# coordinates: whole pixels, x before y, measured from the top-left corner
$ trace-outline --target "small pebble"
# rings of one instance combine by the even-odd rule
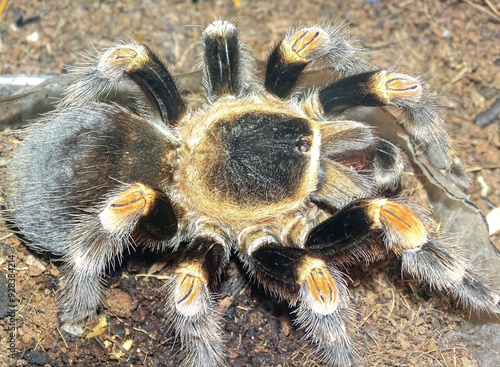
[[[36,277],[42,274],[46,269],[45,265],[34,257],[35,256],[29,255],[28,255],[25,260],[26,265],[28,265],[29,272],[30,276],[35,277]]]
[[[126,318],[129,318],[132,312],[137,306],[137,300],[132,299],[132,297],[127,293],[119,289],[113,288],[114,289],[109,289],[105,292],[104,301],[103,303],[108,315]]]
[[[29,42],[37,42],[39,39],[39,35],[37,31],[34,32],[26,37],[26,40]]]

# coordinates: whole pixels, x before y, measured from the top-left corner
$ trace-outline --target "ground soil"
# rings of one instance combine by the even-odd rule
[[[270,49],[290,25],[328,21],[341,22],[352,21],[349,29],[360,45],[372,50],[372,62],[383,67],[394,66],[429,81],[428,86],[442,96],[442,115],[473,183],[468,192],[478,207],[486,213],[500,204],[500,144],[498,120],[484,129],[474,125],[474,117],[489,107],[500,94],[500,7],[497,2],[473,0],[455,1],[378,1],[356,0],[348,2],[304,0],[292,2],[268,0],[246,1],[142,1],[81,1],[65,0],[46,2],[35,0],[9,1],[0,21],[0,74],[60,74],[79,57],[77,53],[93,47],[100,48],[127,37],[153,45],[175,74],[193,71],[200,53],[199,40],[203,27],[215,18],[232,19],[240,26],[241,34],[258,59],[264,59]],[[57,318],[56,287],[59,263],[50,261],[50,257],[31,252],[2,226],[0,230],[0,260],[14,255],[16,263],[16,295],[19,302],[16,315],[16,359],[8,358],[7,345],[9,317],[0,318],[0,366],[140,366],[174,366],[179,363],[173,338],[164,330],[162,285],[171,272],[170,261],[158,261],[158,254],[147,253],[128,256],[109,276],[103,314],[107,315],[107,327],[104,333],[92,338],[80,339],[60,330]],[[466,334],[459,333],[459,326],[467,315],[454,307],[453,301],[412,280],[401,280],[398,260],[392,258],[367,266],[358,266],[350,270],[351,297],[356,316],[353,333],[366,364],[372,366],[478,366],[467,346],[475,331]],[[301,340],[303,333],[294,327],[293,309],[266,294],[248,280],[237,262],[232,262],[220,286],[220,309],[225,315],[224,329],[230,366],[321,366],[314,358],[314,348]],[[126,351],[123,342],[132,340],[132,347]],[[8,266],[5,262],[0,265],[2,273],[7,273]],[[4,144],[11,141],[3,134]],[[481,193],[485,184],[489,191]]]

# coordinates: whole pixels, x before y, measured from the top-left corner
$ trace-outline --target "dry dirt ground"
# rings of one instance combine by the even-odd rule
[[[232,19],[239,25],[244,39],[259,59],[264,59],[268,51],[291,24],[352,20],[350,31],[360,44],[372,51],[372,62],[383,67],[393,66],[421,76],[442,96],[442,113],[473,183],[469,191],[474,202],[487,214],[493,206],[500,206],[500,141],[497,121],[485,128],[474,126],[474,116],[488,108],[500,94],[500,4],[494,0],[434,1],[417,0],[395,1],[276,1],[272,0],[160,1],[90,1],[62,0],[58,1],[10,0],[0,20],[0,74],[32,73],[37,74],[61,74],[67,65],[75,64],[77,52],[107,46],[118,38],[131,38],[154,46],[175,74],[193,71],[200,52],[198,41],[204,26],[215,18]],[[15,343],[16,359],[7,358],[9,317],[0,318],[0,366],[140,366],[174,366],[178,364],[173,338],[166,333],[162,316],[163,294],[160,289],[171,268],[158,266],[158,254],[134,254],[125,258],[122,264],[109,275],[104,310],[108,324],[104,333],[93,338],[80,339],[58,329],[55,291],[59,264],[50,262],[50,257],[32,253],[2,226],[0,230],[0,258],[15,258],[16,294],[19,301],[16,316],[17,335]],[[454,308],[454,302],[411,280],[401,280],[398,259],[389,259],[372,265],[356,267],[350,271],[352,303],[357,312],[353,338],[360,344],[361,353],[369,366],[478,366],[467,346],[474,337],[474,329],[462,335],[458,328],[468,313]],[[303,333],[293,327],[294,318],[288,307],[262,292],[243,275],[238,263],[232,263],[219,288],[221,309],[225,316],[225,332],[230,366],[321,366],[314,358],[314,349],[300,341]],[[489,189],[484,200],[481,196],[480,176]],[[126,351],[123,343],[132,340],[132,347]],[[0,271],[6,274],[8,267],[4,261]],[[151,276],[143,276],[153,268],[158,270]],[[0,287],[0,299],[5,292]]]

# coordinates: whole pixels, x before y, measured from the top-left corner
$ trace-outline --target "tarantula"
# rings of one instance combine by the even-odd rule
[[[403,199],[383,195],[399,184],[404,167],[402,149],[375,135],[375,131],[364,123],[342,119],[344,111],[360,106],[393,106],[401,112],[401,124],[432,162],[460,186],[467,186],[468,179],[455,157],[432,97],[414,77],[374,67],[349,40],[342,27],[316,26],[290,30],[269,55],[263,84],[253,76],[253,60],[233,23],[216,20],[202,34],[203,80],[207,103],[194,111],[188,108],[166,67],[149,47],[132,43],[120,44],[103,51],[76,72],[78,76],[54,112],[35,125],[13,155],[5,184],[8,219],[32,248],[62,256],[63,263],[60,293],[61,322],[73,325],[94,314],[99,306],[105,271],[128,248],[137,246],[182,252],[173,277],[166,284],[166,317],[181,344],[185,366],[222,366],[225,362],[220,321],[211,292],[234,251],[253,279],[297,309],[296,322],[317,345],[324,363],[330,366],[358,365],[360,359],[347,329],[351,316],[348,290],[341,268],[356,261],[372,262],[391,250],[401,257],[403,270],[436,288],[447,292],[472,308],[500,313],[499,295],[461,255],[458,247],[443,241],[427,212]],[[302,72],[311,62],[325,62],[340,75],[327,86],[305,93],[295,90]],[[128,90],[129,107],[110,102],[109,95],[120,87]]]

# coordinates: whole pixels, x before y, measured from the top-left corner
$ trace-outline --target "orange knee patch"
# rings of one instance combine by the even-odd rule
[[[317,267],[312,267],[317,264],[311,264],[311,267],[306,266],[309,269],[303,271],[302,283],[306,286],[309,297],[310,306],[314,312],[325,315],[333,312],[337,306],[338,296],[337,287],[333,278],[324,265]]]
[[[178,311],[187,316],[192,316],[199,312],[200,308],[202,308],[204,304],[204,295],[207,289],[207,284],[203,278],[186,272],[185,268],[180,268],[175,272],[178,274],[178,278],[175,284],[174,299],[175,304]]]
[[[381,205],[380,212],[380,221],[386,232],[389,231],[388,235],[392,235],[398,239],[398,244],[402,249],[406,249],[418,248],[427,242],[427,230],[421,221],[410,209],[399,203],[387,200]]]
[[[286,55],[292,61],[301,61],[306,62],[310,61],[314,58],[314,54],[319,48],[323,48],[324,44],[328,42],[329,37],[327,32],[319,28],[303,28],[296,33],[288,40],[284,40],[285,45]]]
[[[116,47],[108,51],[108,53],[103,57],[99,63],[98,68],[101,72],[109,72],[116,69],[125,71],[129,71],[140,68],[150,60],[148,54],[144,51],[144,46],[125,45]]]
[[[387,79],[385,83],[389,99],[392,102],[402,98],[411,98],[419,100],[421,96],[422,92],[422,87],[419,81],[414,78],[404,74],[393,73],[395,74],[388,74]]]
[[[134,63],[135,59],[139,54],[141,50],[140,47],[133,47],[123,45],[125,46],[119,46],[109,50],[101,59],[97,67],[97,68],[101,73],[108,74],[113,72],[113,70],[124,70]]]
[[[106,207],[99,216],[102,225],[108,232],[116,233],[121,231],[132,230],[131,226],[135,226],[137,219],[146,214],[154,200],[156,195],[155,191],[140,183],[136,183],[131,185],[128,189],[118,194]]]
[[[370,88],[372,92],[376,94],[381,101],[386,104],[393,104],[404,100],[417,102],[420,100],[422,93],[422,86],[418,80],[405,74],[393,73],[388,73],[384,70],[381,71],[373,75],[370,82]]]

